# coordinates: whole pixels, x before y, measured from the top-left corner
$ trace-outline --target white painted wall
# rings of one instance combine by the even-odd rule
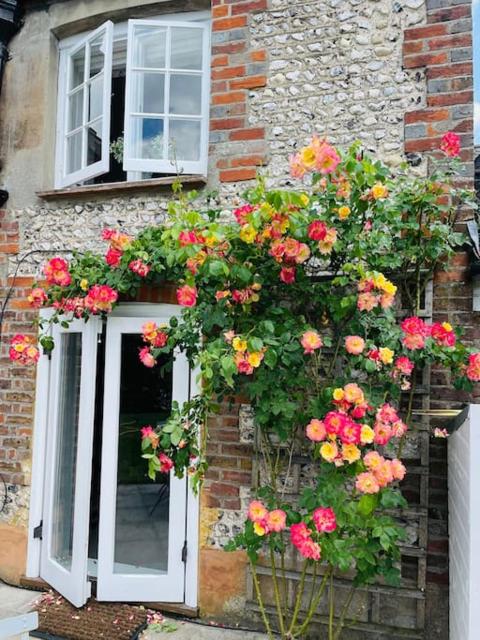
[[[480,446],[480,405],[471,405],[468,416],[463,425],[449,437],[448,456],[449,508],[449,558],[450,588],[450,640],[477,640],[480,636],[480,462],[479,458]]]

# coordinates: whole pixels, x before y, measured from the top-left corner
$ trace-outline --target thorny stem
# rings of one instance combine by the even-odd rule
[[[273,633],[269,622],[261,593],[261,591],[254,563],[251,560],[250,562],[252,573],[252,578],[254,583],[256,595],[262,617],[269,639],[272,640],[274,639]]]
[[[330,575],[329,596],[329,615],[328,636],[329,640],[334,640],[333,630],[334,614],[334,600],[333,595],[334,591],[333,580],[333,570]]]
[[[301,639],[301,634],[307,629],[310,622],[314,615],[323,596],[323,595],[331,569],[330,567],[324,575],[318,592],[314,600],[309,606],[306,617],[301,625],[298,630],[294,633],[294,637],[300,637]]]
[[[271,543],[270,546],[270,556],[272,576],[274,591],[275,601],[276,605],[280,631],[283,638],[285,634],[284,616],[283,615],[279,589],[276,570],[275,554]]]
[[[356,589],[352,586],[349,591],[347,598],[344,605],[338,622],[336,628],[333,640],[339,640],[342,630],[343,630],[345,618],[351,604],[355,590]]]
[[[300,610],[301,602],[304,590],[305,579],[309,561],[305,559],[303,569],[301,575],[300,582],[298,586],[294,610],[289,630],[289,634],[291,634],[295,626],[298,616]]]

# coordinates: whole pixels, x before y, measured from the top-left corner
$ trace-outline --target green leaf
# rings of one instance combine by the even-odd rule
[[[365,517],[370,516],[376,508],[378,504],[379,498],[378,500],[378,495],[374,494],[364,494],[360,499],[358,503],[358,509],[359,513]]]
[[[256,337],[253,337],[248,340],[248,349],[253,352],[260,352],[263,347],[263,342],[260,338]]]
[[[265,365],[271,369],[275,368],[278,359],[276,351],[269,347],[265,353],[264,358]]]

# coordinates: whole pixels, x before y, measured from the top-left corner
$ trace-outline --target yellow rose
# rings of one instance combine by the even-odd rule
[[[300,197],[301,201],[304,206],[307,206],[309,203],[309,197],[305,194],[301,194]]]
[[[443,322],[445,323],[442,323],[442,326],[445,331],[450,332],[454,329],[453,328],[451,324],[447,322]]]
[[[249,244],[254,242],[257,233],[255,229],[252,225],[248,224],[245,224],[240,231],[240,238],[245,242]]]
[[[383,291],[388,294],[394,296],[397,290],[397,286],[396,286],[391,282],[387,280],[383,288]]]
[[[215,246],[217,244],[217,240],[214,236],[210,236],[206,238],[205,242],[206,246],[210,248]]]
[[[370,444],[373,442],[375,434],[373,429],[369,426],[369,425],[365,424],[361,426],[361,434],[360,436],[362,445],[363,444]]]
[[[344,220],[348,218],[351,212],[350,208],[349,207],[344,205],[344,206],[339,207],[338,212],[338,217],[342,220]]]
[[[88,289],[88,285],[89,285],[88,281],[86,278],[82,278],[80,282],[80,288],[84,291],[86,291]]]
[[[307,168],[311,169],[315,166],[316,158],[315,151],[309,146],[300,149],[300,156],[302,164]]]
[[[379,349],[380,357],[381,360],[383,364],[391,364],[393,361],[394,351],[388,348],[384,347],[383,347]]]
[[[342,458],[350,464],[360,459],[361,454],[359,448],[354,444],[345,444],[342,448]]]
[[[253,525],[254,531],[256,535],[260,536],[264,536],[266,532],[266,530],[259,522],[255,522]]]
[[[335,388],[333,392],[333,398],[335,401],[339,401],[343,400],[344,396],[344,390],[341,388]]]
[[[248,355],[248,362],[252,367],[257,368],[260,364],[263,358],[263,354],[260,352],[253,352]]]
[[[376,288],[382,289],[383,290],[387,282],[387,280],[385,276],[381,273],[377,274],[373,277],[373,282]]]
[[[326,461],[331,462],[337,457],[338,451],[336,443],[332,442],[325,442],[320,449],[320,454]]]
[[[371,192],[374,199],[381,199],[386,198],[388,194],[388,190],[386,186],[380,183],[377,183],[372,187]]]
[[[242,352],[246,351],[247,347],[247,342],[239,337],[237,335],[232,341],[232,346],[234,350],[238,352]]]

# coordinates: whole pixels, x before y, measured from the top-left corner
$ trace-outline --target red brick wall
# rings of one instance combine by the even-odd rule
[[[473,79],[471,2],[458,3],[453,0],[427,0],[427,25],[408,29],[404,33],[404,67],[426,69],[426,102],[421,107],[405,114],[405,149],[407,153],[428,152],[438,148],[441,136],[450,129],[461,137],[464,184],[473,188]],[[427,569],[427,638],[448,639],[448,524],[447,441],[435,440],[430,445]],[[464,252],[455,256],[448,270],[437,273],[435,278],[433,303],[434,319],[466,327],[465,338],[469,341],[480,340],[479,317],[472,310],[472,293],[468,277],[468,256]],[[431,407],[436,408],[457,406],[468,397],[451,389],[449,377],[441,370],[433,370],[431,381]],[[461,218],[471,217],[471,212],[462,212]],[[480,394],[477,389],[477,402]]]
[[[6,211],[0,211],[0,311],[4,305],[12,284],[16,285],[11,289],[11,299],[3,313],[2,334],[2,341],[0,345],[0,472],[7,483],[16,484],[28,484],[28,471],[30,458],[35,380],[35,368],[18,367],[11,363],[8,356],[8,345],[14,334],[19,333],[33,335],[35,331],[32,322],[35,314],[29,308],[25,298],[31,289],[32,277],[17,277],[14,282],[12,277],[7,277],[9,260],[19,252],[19,241],[18,226],[16,222],[11,222]]]
[[[255,178],[257,167],[264,164],[266,160],[265,132],[263,127],[250,127],[248,121],[249,94],[251,90],[263,87],[267,84],[266,69],[267,52],[263,49],[252,49],[249,40],[249,21],[253,12],[267,9],[267,0],[242,1],[238,0],[212,0],[212,57],[211,90],[210,149],[211,155],[216,158],[216,166],[212,168],[220,182],[236,182]]]

